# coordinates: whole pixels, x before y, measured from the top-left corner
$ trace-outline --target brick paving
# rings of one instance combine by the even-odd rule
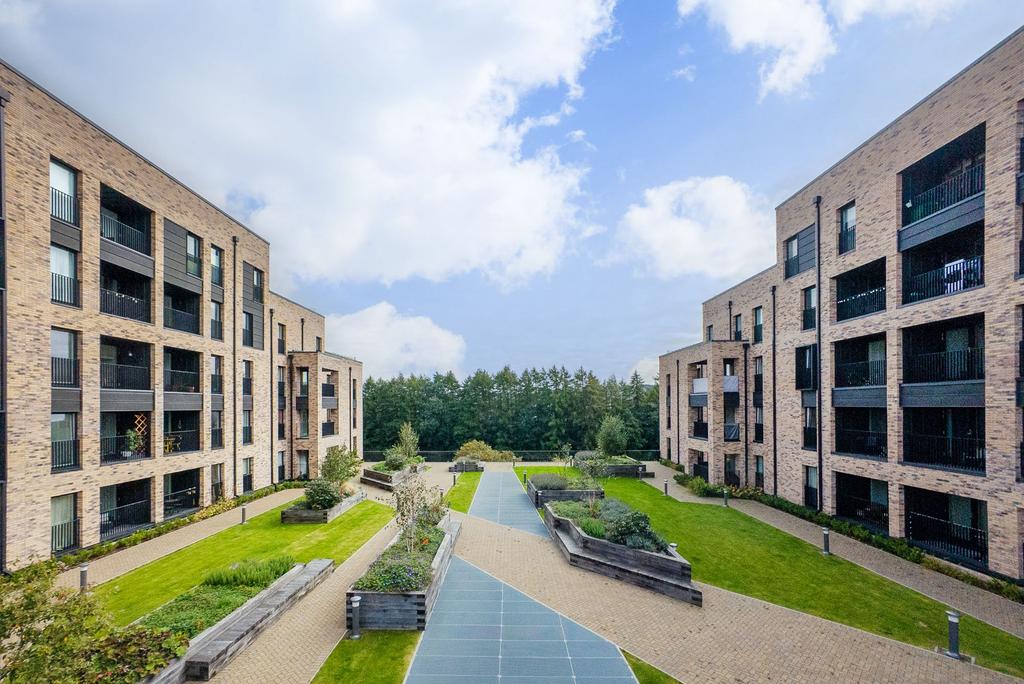
[[[1008,632],[1024,638],[1024,606],[982,589],[969,585],[843,535],[831,534],[830,551],[836,555]],[[731,499],[730,506],[772,526],[815,545],[822,544],[822,531],[819,526],[755,501]],[[656,479],[645,481],[661,490],[665,479],[669,479],[669,495],[683,501],[721,506],[721,500],[697,497],[671,479],[676,472],[658,463],[648,463],[648,468],[656,473]]]

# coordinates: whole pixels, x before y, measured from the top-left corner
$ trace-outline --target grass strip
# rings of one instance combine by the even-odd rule
[[[362,684],[401,684],[411,663],[421,632],[415,631],[384,631],[369,630],[363,631],[360,640],[344,639],[338,643],[313,680],[311,684],[326,684],[358,682]]]
[[[459,476],[455,484],[448,492],[445,498],[452,510],[458,511],[464,513],[468,513],[482,476],[482,472],[463,472]]]
[[[661,670],[649,664],[626,651],[621,651],[633,673],[636,677],[639,684],[680,684],[679,681]]]

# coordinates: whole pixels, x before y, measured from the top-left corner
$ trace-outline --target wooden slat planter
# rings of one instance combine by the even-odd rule
[[[281,511],[281,520],[282,524],[326,523],[331,521],[366,499],[366,493],[361,490],[355,494],[346,498],[334,507],[324,510],[314,510],[305,508],[301,505],[291,507]]]
[[[438,525],[446,533],[431,563],[432,577],[430,585],[422,591],[394,593],[363,591],[351,589],[347,592],[346,607],[346,627],[352,630],[352,597],[360,595],[360,628],[372,630],[423,630],[434,604],[450,564],[455,544],[461,528],[461,523],[446,515]],[[391,544],[396,543],[400,535],[396,535]]]
[[[642,462],[631,459],[632,463],[622,463],[609,465],[606,469],[606,475],[610,477],[631,477],[640,478],[645,477],[646,469],[646,465]]]
[[[527,491],[530,498],[538,509],[542,507],[548,502],[553,501],[564,501],[571,500],[582,501],[593,498],[598,498],[603,499],[605,495],[604,491],[599,489],[593,490],[575,490],[571,489],[561,490],[540,490],[535,487],[532,480],[528,479],[527,484]]]
[[[692,584],[691,565],[671,548],[665,553],[657,553],[629,547],[587,535],[572,520],[556,515],[549,505],[544,505],[544,521],[558,548],[572,565],[609,577],[625,581],[692,604],[698,607],[702,606],[702,592]]]
[[[369,468],[364,468],[363,473],[360,479],[361,483],[375,486],[392,492],[396,486],[416,472],[416,466],[408,466],[402,470],[391,473],[380,472]]]
[[[456,462],[448,468],[449,472],[457,473],[464,472],[484,472],[484,467],[479,461],[469,461],[467,462]]]

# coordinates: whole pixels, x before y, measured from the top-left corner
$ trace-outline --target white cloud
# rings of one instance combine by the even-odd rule
[[[656,357],[645,357],[638,360],[630,371],[630,377],[634,372],[638,373],[645,382],[656,382],[660,374],[659,359]]]
[[[645,190],[643,203],[631,205],[620,221],[617,230],[615,259],[633,258],[641,269],[661,279],[670,279],[689,274],[732,279],[749,276],[775,262],[775,221],[771,203],[744,184],[726,176],[711,177],[692,177]]]
[[[696,65],[691,64],[674,70],[672,74],[674,78],[681,79],[692,83],[696,78]]]
[[[364,375],[387,378],[402,373],[430,374],[436,371],[459,371],[465,355],[466,344],[463,337],[434,323],[429,317],[403,315],[389,302],[382,302],[352,314],[331,314],[326,317],[327,349],[356,358],[364,363]]]
[[[89,3],[40,4],[40,20],[27,27],[0,28],[5,56],[221,205],[229,195],[258,200],[248,223],[274,243],[274,286],[288,291],[290,279],[391,282],[418,277],[436,281],[479,270],[504,287],[554,270],[565,250],[589,228],[577,208],[585,168],[561,161],[554,147],[526,152],[523,140],[532,127],[554,125],[572,114],[568,105],[548,115],[525,120],[519,106],[525,96],[542,88],[560,88],[567,101],[580,96],[579,78],[591,53],[611,38],[613,0],[523,0],[356,3],[261,3],[258,10],[242,0],[203,4],[201,22],[174,3],[125,3],[118,0],[99,0]]]
[[[873,14],[888,18],[903,15],[909,16],[917,23],[929,23],[943,17],[952,9],[963,4],[965,0],[828,0],[829,12],[834,15],[839,26],[844,27],[857,23],[868,15]]]

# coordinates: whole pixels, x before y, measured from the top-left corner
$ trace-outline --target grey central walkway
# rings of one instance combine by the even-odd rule
[[[620,651],[615,645],[539,603],[460,558],[454,557],[407,676],[405,684],[574,684],[635,684],[636,680]]]
[[[548,537],[547,529],[513,471],[487,472],[483,473],[468,514],[538,535]]]

